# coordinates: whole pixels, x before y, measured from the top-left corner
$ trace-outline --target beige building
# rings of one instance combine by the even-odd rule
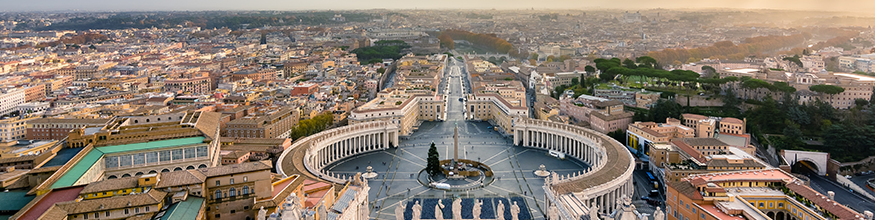
[[[386,121],[399,126],[400,131],[399,135],[409,135],[417,129],[420,121],[436,121],[445,120],[446,110],[446,96],[431,92],[408,91],[389,88],[378,93],[376,98],[353,110],[351,112],[347,118],[350,125],[374,121]]]
[[[576,100],[569,97],[561,99],[560,104],[561,113],[575,119],[575,121],[588,123],[591,128],[602,133],[608,133],[619,129],[625,131],[632,120],[634,113],[623,110],[623,102],[586,95],[580,95]]]
[[[748,68],[743,69],[737,69],[719,70],[720,77],[734,76],[740,78],[745,76],[766,81],[770,83],[779,82],[784,82],[797,90],[793,95],[799,99],[800,104],[804,104],[819,99],[831,104],[834,108],[843,109],[854,107],[856,99],[863,99],[869,101],[873,93],[873,87],[875,87],[875,77],[868,76],[849,73],[835,73],[831,72],[817,73],[795,73],[780,71],[765,71],[760,69]],[[766,88],[752,89],[746,89],[740,85],[740,82],[723,84],[723,89],[733,89],[736,94],[741,98],[761,100],[768,96],[778,100],[783,99],[783,92],[779,91],[772,91]],[[809,90],[810,86],[822,84],[838,86],[844,88],[843,92],[834,95],[817,93]]]
[[[226,124],[224,134],[229,137],[260,138],[281,138],[288,137],[292,128],[296,126],[300,117],[300,110],[289,107],[262,107],[264,108],[249,109],[250,114],[234,119]]]

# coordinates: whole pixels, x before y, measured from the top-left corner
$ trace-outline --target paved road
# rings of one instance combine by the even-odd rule
[[[633,174],[634,191],[633,196],[633,202],[640,213],[644,213],[651,214],[654,212],[656,207],[652,205],[647,203],[647,201],[640,199],[644,196],[649,196],[650,190],[656,189],[649,179],[644,170],[635,170]],[[660,207],[665,211],[664,202],[664,193],[660,191],[660,195],[655,198],[661,202]]]
[[[824,177],[816,175],[809,175],[811,182],[810,186],[814,189],[823,194],[827,194],[827,191],[831,191],[835,192],[835,200],[861,213],[865,211],[875,211],[875,202],[856,193],[853,193],[844,187]]]
[[[450,74],[445,74],[444,80],[449,84],[447,120],[440,122],[423,122],[418,131],[407,137],[402,137],[398,148],[360,155],[329,165],[327,169],[334,173],[351,175],[357,172],[363,172],[367,166],[372,166],[378,174],[376,178],[369,180],[370,189],[371,213],[370,217],[374,219],[394,219],[394,208],[403,201],[412,198],[489,197],[525,197],[527,207],[521,204],[521,208],[527,208],[535,219],[544,219],[543,213],[544,203],[543,180],[532,173],[543,163],[550,171],[563,175],[585,170],[589,166],[583,162],[572,159],[560,160],[550,156],[544,150],[512,146],[512,140],[501,136],[498,132],[488,128],[489,124],[485,122],[464,121],[464,104],[458,100],[463,94],[462,82],[463,70],[459,67],[464,63],[450,60]],[[477,160],[491,167],[495,174],[495,181],[485,187],[465,192],[448,192],[426,187],[417,180],[418,175],[425,166],[427,152],[430,144],[434,142],[442,159],[448,159],[452,157],[453,140],[452,136],[455,126],[458,126],[460,137],[459,157]]]

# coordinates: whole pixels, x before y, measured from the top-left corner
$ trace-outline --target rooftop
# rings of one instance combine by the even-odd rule
[[[164,215],[160,218],[161,220],[180,219],[196,219],[204,203],[204,199],[197,197],[188,197],[186,200],[172,205],[168,208]]]
[[[96,163],[102,158],[104,154],[143,150],[170,147],[197,144],[203,143],[204,137],[191,137],[189,138],[184,138],[156,141],[142,143],[97,147],[90,151],[53,184],[51,188],[58,188],[70,186],[74,184]]]

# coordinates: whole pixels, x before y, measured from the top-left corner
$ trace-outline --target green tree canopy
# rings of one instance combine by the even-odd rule
[[[597,69],[592,66],[588,65],[584,67],[584,70],[588,73],[594,73],[596,70]]]
[[[839,86],[822,84],[818,84],[820,85],[813,85],[809,87],[809,90],[816,92],[818,92],[833,95],[838,94],[844,92],[845,89]]]
[[[430,176],[434,176],[438,174],[442,173],[441,170],[439,163],[439,154],[436,148],[435,143],[431,143],[431,144],[428,151],[427,160],[426,171]]]

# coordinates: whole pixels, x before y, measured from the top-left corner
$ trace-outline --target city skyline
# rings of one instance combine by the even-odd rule
[[[239,2],[225,0],[211,1],[200,0],[176,1],[160,0],[144,2],[134,2],[99,0],[79,0],[73,1],[49,0],[36,2],[18,2],[5,6],[0,12],[47,11],[194,11],[217,10],[276,10],[280,11],[299,10],[353,10],[376,9],[494,9],[502,10],[513,9],[534,9],[547,10],[566,9],[571,10],[592,9],[642,10],[651,9],[740,9],[756,9],[847,12],[867,13],[875,8],[875,2],[860,0],[841,0],[837,1],[807,0],[792,1],[786,0],[763,1],[749,0],[732,1],[728,0],[708,1],[682,0],[658,1],[632,0],[622,0],[606,2],[582,2],[565,0],[547,4],[529,1],[515,0],[497,2],[493,0],[472,2],[456,0],[435,2],[431,1],[413,2],[399,0],[361,1],[332,0],[326,1],[281,1],[263,0],[247,1],[245,5]]]

